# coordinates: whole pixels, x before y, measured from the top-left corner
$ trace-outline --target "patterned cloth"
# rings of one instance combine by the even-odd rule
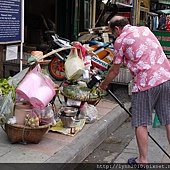
[[[134,80],[134,85],[132,89],[132,92],[144,91],[151,88],[156,86],[168,80],[170,80],[170,63],[167,58],[163,51],[163,50],[159,42],[155,36],[150,30],[149,28],[143,26],[139,27],[136,26],[126,25],[123,29],[121,34],[116,40],[114,44],[115,52],[114,64],[120,64],[124,62],[132,73]]]

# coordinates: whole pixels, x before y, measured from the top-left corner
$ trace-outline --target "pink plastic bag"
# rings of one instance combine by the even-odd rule
[[[51,79],[47,76],[42,74],[41,71],[41,69],[39,65],[37,65],[33,70],[28,73],[27,74],[16,89],[16,93],[22,98],[28,101],[36,108],[41,109],[45,108],[55,95],[55,85]]]

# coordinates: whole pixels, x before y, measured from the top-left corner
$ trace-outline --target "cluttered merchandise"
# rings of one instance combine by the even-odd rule
[[[40,63],[47,55],[38,56],[30,55],[30,58],[28,59],[29,67],[21,71],[12,77],[0,79],[0,125],[5,132],[8,138],[11,143],[31,143],[38,144],[43,138],[43,136],[50,132],[60,133],[62,135],[74,136],[88,123],[93,123],[97,120],[98,114],[96,107],[101,98],[107,94],[98,87],[101,80],[105,73],[105,71],[98,67],[92,67],[92,59],[93,53],[91,53],[91,49],[83,46],[84,54],[80,53],[79,48],[73,47],[69,47],[69,52],[64,62],[65,79],[59,82],[52,79],[46,69],[42,68]]]

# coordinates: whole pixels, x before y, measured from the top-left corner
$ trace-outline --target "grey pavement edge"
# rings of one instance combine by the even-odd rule
[[[88,131],[84,131],[78,134],[75,140],[58,152],[53,156],[46,161],[45,163],[80,163],[95,149],[110,135],[110,133],[117,129],[129,116],[128,115],[118,104],[117,106],[104,116],[98,121],[94,123],[93,124]],[[125,107],[128,109],[130,107],[130,103],[125,103]]]

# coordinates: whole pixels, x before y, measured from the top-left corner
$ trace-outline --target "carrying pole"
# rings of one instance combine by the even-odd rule
[[[132,116],[131,112],[127,110],[122,102],[115,96],[111,90],[107,89],[107,91],[115,100],[128,114],[131,118]],[[152,142],[156,142],[155,143],[165,154],[165,156],[166,154],[169,159],[170,159],[170,155],[159,145],[161,144],[157,144],[159,143],[151,136],[149,132],[148,131],[148,136],[154,141]]]

